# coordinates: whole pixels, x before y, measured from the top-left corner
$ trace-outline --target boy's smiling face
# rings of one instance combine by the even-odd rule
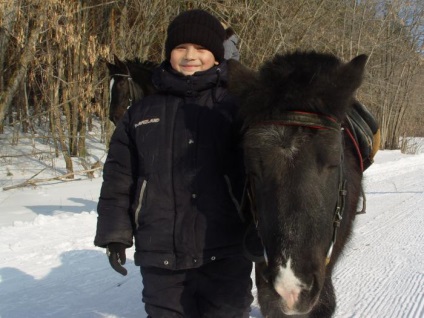
[[[170,62],[173,69],[185,75],[192,75],[196,72],[205,71],[218,64],[212,52],[208,50],[200,45],[189,43],[184,43],[177,46],[171,51]]]

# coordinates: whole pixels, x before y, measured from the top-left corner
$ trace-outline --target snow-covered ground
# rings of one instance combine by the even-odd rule
[[[19,188],[5,191],[0,189],[0,318],[53,317],[146,317],[141,300],[142,283],[138,268],[133,265],[132,251],[128,252],[127,268],[129,273],[125,278],[112,270],[102,249],[93,246],[96,221],[96,205],[102,178],[89,179],[78,175],[79,180],[66,182],[60,181],[38,183],[36,187]],[[365,184],[367,200],[367,214],[358,216],[353,237],[334,273],[338,307],[335,317],[342,318],[384,317],[403,318],[424,317],[424,153],[413,155],[404,155],[397,151],[379,151],[375,163],[365,172]],[[21,142],[19,146],[11,146],[6,140],[0,138],[0,187],[4,188],[24,181],[45,168],[35,179],[52,176],[52,170],[46,167],[46,161],[60,169],[61,159],[52,159],[47,153],[30,157],[12,157],[18,153],[36,152],[30,143]],[[103,158],[104,147],[95,143],[92,139],[91,160]],[[262,317],[255,302],[252,306],[251,317],[258,318]]]

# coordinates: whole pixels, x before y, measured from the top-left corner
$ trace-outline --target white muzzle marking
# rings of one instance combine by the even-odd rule
[[[304,284],[296,276],[292,268],[292,262],[291,258],[289,258],[285,267],[284,266],[280,266],[278,274],[274,282],[274,288],[279,295],[284,299],[288,312],[285,314],[296,314],[296,310],[294,310],[299,298],[300,293],[303,289]]]

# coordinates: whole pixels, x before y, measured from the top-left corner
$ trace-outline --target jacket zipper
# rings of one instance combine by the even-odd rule
[[[147,180],[144,180],[142,184],[142,186],[140,192],[138,204],[135,213],[135,219],[136,229],[138,229],[139,225],[139,224],[138,220],[139,216],[142,206],[142,202],[145,190],[147,184]]]

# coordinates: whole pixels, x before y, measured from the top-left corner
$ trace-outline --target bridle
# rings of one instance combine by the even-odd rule
[[[344,129],[340,123],[335,118],[328,116],[314,113],[293,111],[282,113],[277,120],[265,120],[254,124],[254,127],[261,126],[275,125],[280,126],[298,126],[316,129],[331,130],[342,133]],[[336,240],[338,231],[343,217],[347,192],[343,169],[344,152],[342,150],[341,157],[341,161],[339,167],[339,173],[338,196],[336,206],[334,211],[332,239],[326,257],[326,264],[327,266],[330,262]],[[250,208],[254,224],[259,235],[258,222],[258,213],[256,207],[256,202],[254,194],[254,186],[253,181],[248,174],[245,187],[245,194],[243,197],[247,196],[250,202]],[[265,262],[268,263],[266,250],[264,246],[264,252]]]
[[[136,101],[142,97],[142,92],[138,94],[137,95],[137,90],[135,86],[136,85],[132,78],[130,74],[113,74],[112,77],[120,77],[127,78],[129,90],[128,108],[131,106],[134,101]]]
[[[129,102],[127,109],[131,106],[133,102],[138,101],[143,96],[143,92],[141,88],[137,88],[138,84],[135,83],[131,75],[130,69],[129,69],[127,64],[124,64],[126,68],[127,73],[126,74],[122,73],[113,74],[112,77],[120,77],[127,78],[129,90],[129,98],[128,102]]]

